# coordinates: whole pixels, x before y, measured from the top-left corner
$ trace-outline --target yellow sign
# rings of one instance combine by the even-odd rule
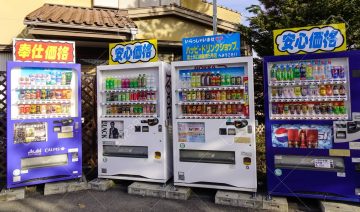
[[[274,55],[304,54],[309,53],[333,52],[338,51],[342,51],[346,50],[346,30],[344,22],[339,24],[334,24],[294,28],[274,30],[273,32],[274,42]]]
[[[158,61],[158,48],[156,38],[151,40],[143,40],[126,42],[118,43],[113,43],[109,44],[109,64],[111,65],[131,63],[152,62]]]

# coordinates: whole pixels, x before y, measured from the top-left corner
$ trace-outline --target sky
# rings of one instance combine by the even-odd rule
[[[248,21],[245,19],[251,15],[246,11],[246,7],[248,7],[253,4],[258,5],[260,5],[259,4],[258,0],[217,0],[217,4],[220,5],[233,9],[241,13],[243,17],[243,21],[242,24],[248,26]],[[207,0],[211,2],[213,0]]]

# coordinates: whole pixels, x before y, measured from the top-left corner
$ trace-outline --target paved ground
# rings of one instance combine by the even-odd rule
[[[223,206],[214,204],[214,199],[216,190],[208,189],[194,189],[191,198],[186,201],[162,199],[147,197],[136,196],[127,194],[127,182],[121,182],[113,188],[105,192],[93,191],[91,190],[57,195],[43,196],[41,188],[39,186],[37,191],[27,192],[26,198],[22,200],[7,202],[0,202],[0,211],[24,211],[28,212],[37,211],[49,211],[53,212],[74,211],[156,211],[204,211],[208,212],[223,211],[255,211],[253,210],[227,206]],[[289,211],[320,211],[318,201],[296,200],[290,199],[289,203],[291,210]]]

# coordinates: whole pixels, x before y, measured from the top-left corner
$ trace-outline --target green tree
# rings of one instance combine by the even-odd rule
[[[259,0],[261,5],[252,5],[246,9],[255,16],[249,18],[249,27],[240,26],[240,29],[245,36],[243,36],[252,47],[256,51],[260,57],[273,55],[273,39],[272,30],[279,29],[297,27],[302,27],[316,25],[345,22],[347,29],[347,43],[349,49],[360,48],[360,0]]]

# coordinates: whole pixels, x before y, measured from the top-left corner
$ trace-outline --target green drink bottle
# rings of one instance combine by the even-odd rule
[[[287,64],[286,67],[288,80],[291,81],[295,80],[294,79],[294,77],[292,67]]]

